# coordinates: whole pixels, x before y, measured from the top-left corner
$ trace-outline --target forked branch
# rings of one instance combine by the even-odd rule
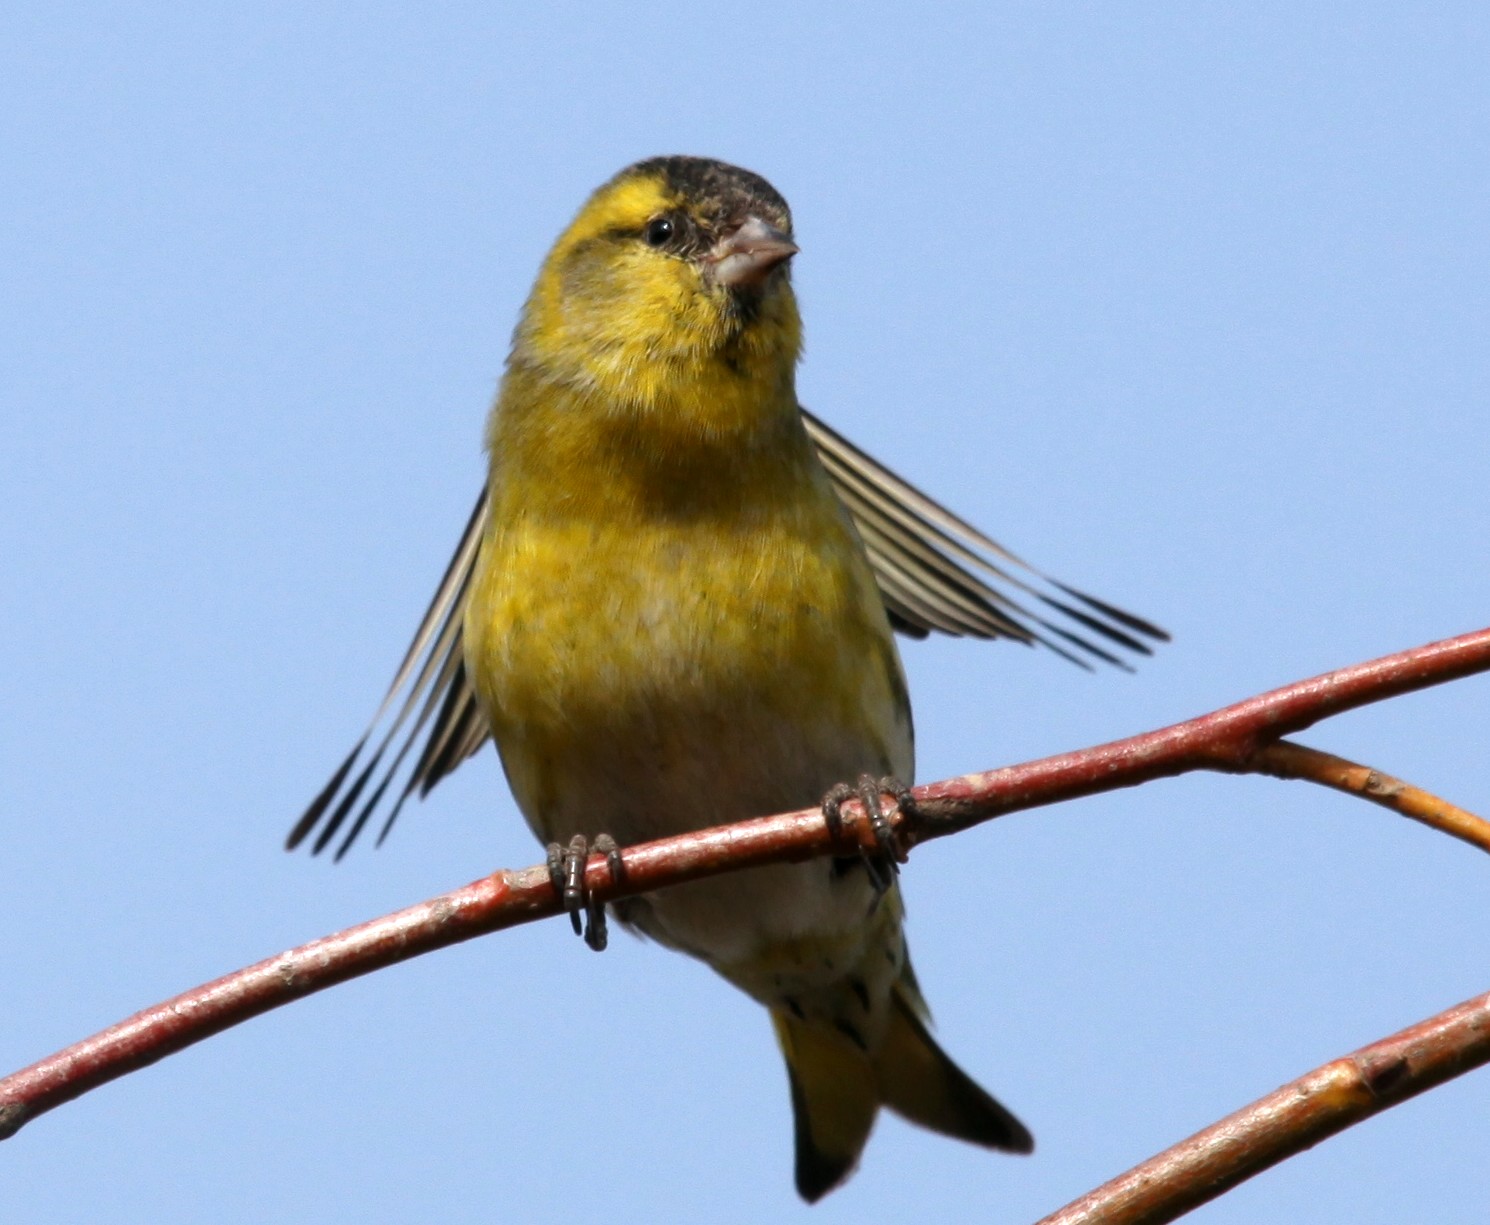
[[[1490,852],[1490,823],[1382,773],[1282,739],[1334,714],[1490,669],[1490,628],[1297,682],[1186,722],[1105,745],[917,788],[915,812],[895,816],[897,833],[907,847],[1013,812],[1199,769],[1308,780],[1357,794]],[[51,1108],[274,1007],[391,964],[483,934],[561,913],[546,866],[496,873],[440,897],[305,945],[181,994],[0,1081],[0,1139]],[[1329,1066],[1187,1142],[1156,1161],[1185,1185],[1212,1191],[1183,1190],[1164,1205],[1100,1220],[1145,1221],[1170,1220],[1188,1207],[1364,1116],[1490,1059],[1485,1018],[1490,1001],[1482,998]],[[626,848],[620,875],[614,879],[602,855],[591,858],[585,880],[595,898],[608,900],[751,866],[851,851],[854,839],[871,839],[858,804],[845,803],[842,831],[836,838],[817,809],[763,818]],[[1139,1204],[1125,1188],[1152,1177],[1147,1165],[1095,1193]],[[1086,1198],[1051,1221],[1095,1220]],[[1241,1119],[1266,1139],[1236,1147]],[[1433,1046],[1411,1046],[1431,1029]]]

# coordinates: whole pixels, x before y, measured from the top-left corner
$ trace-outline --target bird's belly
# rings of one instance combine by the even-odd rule
[[[872,585],[854,566],[826,563],[811,550],[806,574],[796,550],[756,539],[752,550],[689,549],[675,536],[659,542],[633,539],[614,567],[604,565],[605,548],[570,551],[559,541],[508,550],[508,563],[484,594],[485,625],[468,628],[472,668],[512,789],[529,824],[544,842],[607,833],[623,845],[815,804],[833,784],[865,772],[910,775],[910,730],[898,660]],[[719,964],[750,957],[763,946],[860,928],[871,897],[862,873],[835,873],[829,861],[771,867],[663,891],[623,910],[623,916],[651,936]]]

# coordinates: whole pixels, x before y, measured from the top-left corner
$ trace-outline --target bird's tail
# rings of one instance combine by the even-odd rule
[[[867,1051],[855,1032],[772,1008],[772,1018],[787,1063],[794,1112],[797,1190],[812,1203],[843,1181],[856,1165],[881,1105],[930,1130],[990,1148],[1023,1154],[1033,1150],[1033,1138],[1015,1116],[973,1081],[943,1051],[928,1032],[914,985],[903,978],[892,986],[889,1016],[881,1042]]]

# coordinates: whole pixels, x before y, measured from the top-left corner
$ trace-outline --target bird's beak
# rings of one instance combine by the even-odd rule
[[[716,282],[728,288],[734,289],[758,286],[770,271],[799,251],[788,235],[752,214],[735,230],[718,241],[706,257]]]

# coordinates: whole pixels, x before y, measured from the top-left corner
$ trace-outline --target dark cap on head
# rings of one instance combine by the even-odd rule
[[[712,159],[682,155],[648,158],[620,171],[613,182],[636,176],[660,175],[671,189],[719,223],[736,222],[751,214],[789,235],[791,231],[790,210],[785,200],[767,180],[751,171]]]

